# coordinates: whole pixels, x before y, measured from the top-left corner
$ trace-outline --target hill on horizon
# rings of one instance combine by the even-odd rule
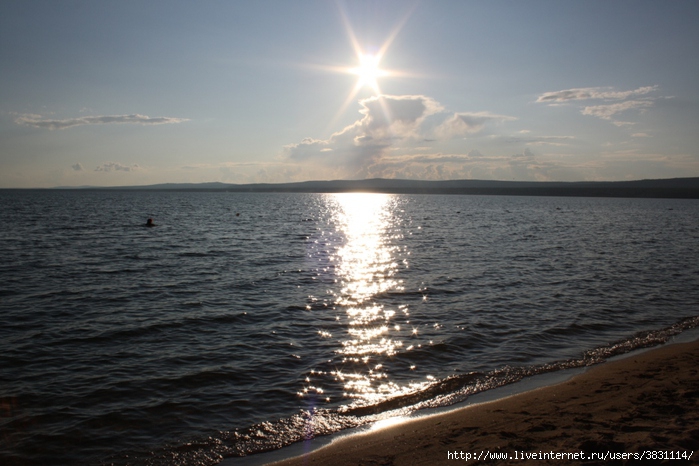
[[[491,195],[570,196],[617,197],[699,198],[699,177],[693,178],[678,178],[624,181],[580,182],[541,182],[519,181],[463,180],[425,180],[381,179],[313,181],[286,183],[267,183],[231,184],[219,182],[199,183],[169,183],[141,186],[101,187],[60,188],[53,189],[128,190],[204,191],[257,192],[336,193],[341,192],[369,192],[403,194],[468,194]]]

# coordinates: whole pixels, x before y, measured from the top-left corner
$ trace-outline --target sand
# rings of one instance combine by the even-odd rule
[[[470,464],[681,464],[699,464],[699,341],[665,346],[593,367],[566,382],[530,391],[488,403],[470,406],[449,412],[410,421],[378,431],[341,438],[327,446],[302,456],[278,462],[274,466],[309,465],[425,465],[461,463]],[[604,460],[590,459],[593,453],[617,455]],[[505,454],[507,460],[487,458],[486,455]],[[633,454],[645,454],[646,462],[635,461]],[[521,460],[533,454],[549,459]],[[664,461],[647,461],[648,457]]]

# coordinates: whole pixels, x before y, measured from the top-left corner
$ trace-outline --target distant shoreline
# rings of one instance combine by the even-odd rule
[[[172,183],[138,186],[98,187],[72,187],[42,188],[53,190],[75,190],[184,191],[286,193],[321,193],[364,192],[402,194],[446,194],[481,195],[540,196],[659,198],[676,198],[699,199],[699,177],[665,179],[600,182],[530,182],[474,180],[451,180],[435,181],[388,179],[313,181],[286,183],[231,184],[221,183],[178,184]]]

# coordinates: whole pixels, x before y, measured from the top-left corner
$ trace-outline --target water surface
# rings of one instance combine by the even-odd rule
[[[699,315],[699,204],[696,200],[353,194],[265,194],[182,192],[75,191],[1,191],[0,274],[0,457],[4,464],[214,464],[223,457],[248,454],[373,420],[393,410],[446,404],[461,400],[470,393],[537,372],[600,360],[621,346],[624,350],[658,341],[695,322],[682,320]],[[158,227],[142,226],[150,216]]]

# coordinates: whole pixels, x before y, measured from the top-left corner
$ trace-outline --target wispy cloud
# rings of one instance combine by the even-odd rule
[[[95,171],[100,172],[124,171],[128,172],[133,171],[140,169],[140,167],[137,163],[129,166],[114,162],[107,162],[102,165],[95,168]]]
[[[565,90],[550,92],[545,93],[539,96],[536,102],[543,103],[556,103],[579,100],[591,100],[595,99],[602,100],[624,100],[636,96],[645,95],[654,91],[658,90],[659,86],[655,85],[637,88],[639,89],[624,91],[616,91],[611,88],[607,87],[577,88]]]
[[[123,115],[92,116],[64,119],[46,119],[39,115],[30,114],[26,114],[15,119],[15,123],[23,125],[52,130],[59,129],[65,129],[77,126],[89,125],[122,124],[156,125],[182,123],[190,120],[184,118],[162,117],[151,117],[139,114]]]
[[[653,106],[653,102],[648,100],[630,100],[628,101],[605,105],[589,106],[585,107],[582,111],[582,115],[588,115],[595,116],[602,119],[611,120],[614,115],[632,109],[644,109]]]
[[[475,149],[465,154],[392,155],[382,157],[367,169],[370,176],[375,177],[418,179],[485,179],[550,180],[559,177],[569,178],[579,176],[578,170],[560,161],[555,162],[544,160],[526,147],[522,152],[510,155],[486,155]]]
[[[526,131],[520,131],[521,135],[505,137],[503,139],[505,142],[513,144],[525,144],[539,146],[543,145],[558,146],[567,146],[576,139],[574,136],[528,136]]]
[[[411,179],[457,179],[472,178],[474,168],[481,169],[490,165],[493,158],[484,156],[478,150],[472,150],[465,154],[398,154],[384,155],[366,168],[368,177],[398,178]]]
[[[582,114],[610,121],[617,126],[632,126],[633,122],[614,120],[615,115],[631,110],[638,110],[643,111],[653,106],[656,99],[647,95],[660,89],[658,85],[640,87],[632,90],[618,91],[608,87],[578,88],[543,93],[537,99],[537,103],[546,103],[553,106],[566,104],[572,102],[594,100],[605,102],[618,101],[613,103],[601,103],[597,105],[586,105],[581,110]]]
[[[477,112],[475,113],[456,113],[439,126],[435,132],[438,137],[446,138],[474,134],[482,131],[488,123],[494,122],[496,123],[516,120],[515,117],[494,114],[487,112]]]

